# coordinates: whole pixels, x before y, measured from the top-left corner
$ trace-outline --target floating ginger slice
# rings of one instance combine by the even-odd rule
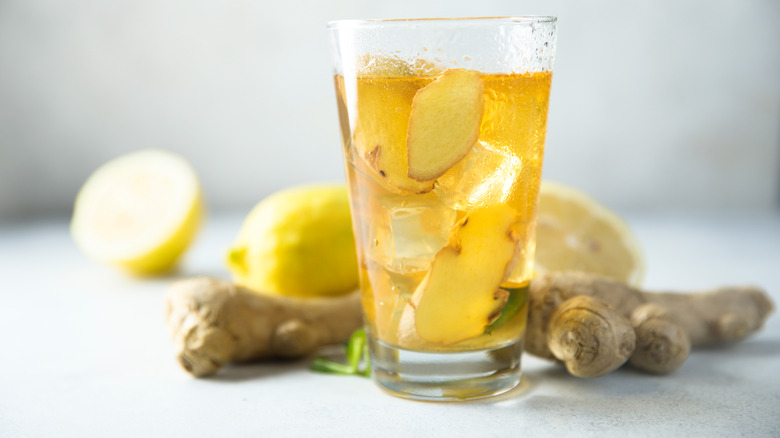
[[[407,137],[408,177],[420,181],[428,181],[436,179],[462,159],[472,148],[479,137],[481,120],[484,108],[484,87],[478,72],[464,69],[452,69],[444,72],[438,79],[419,90],[414,97],[408,126]]]
[[[427,275],[412,296],[410,304],[415,308],[414,322],[417,335],[427,342],[443,345],[448,345],[480,335],[499,313],[507,297],[497,292],[501,284],[508,276],[517,260],[517,237],[512,226],[516,219],[516,213],[508,206],[498,205],[471,212],[455,230],[447,246],[438,252]]]
[[[364,77],[357,81],[357,120],[354,135],[354,143],[358,157],[354,165],[373,177],[381,184],[389,187],[391,191],[400,190],[416,193],[424,193],[430,191],[433,185],[433,181],[423,182],[408,177],[406,144],[407,128],[414,94],[426,80],[419,78],[405,78]]]

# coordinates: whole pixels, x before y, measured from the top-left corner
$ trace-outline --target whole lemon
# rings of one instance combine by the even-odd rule
[[[347,191],[345,185],[331,185],[317,184],[286,189],[269,196],[256,205],[245,219],[238,235],[228,254],[227,265],[237,283],[259,292],[267,292],[295,296],[324,296],[344,294],[358,287],[358,269]]]

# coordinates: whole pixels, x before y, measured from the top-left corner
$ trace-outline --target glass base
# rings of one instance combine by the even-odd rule
[[[400,349],[372,339],[369,341],[371,352],[373,378],[380,388],[393,395],[403,398],[430,401],[455,401],[479,399],[505,393],[518,385],[521,377],[521,355],[523,347],[522,340],[496,349],[450,353],[430,353]]]

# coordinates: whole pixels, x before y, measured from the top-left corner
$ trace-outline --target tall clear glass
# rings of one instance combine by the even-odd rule
[[[486,397],[507,391],[520,383],[520,363],[527,315],[526,288],[532,274],[535,239],[536,207],[541,176],[547,113],[556,39],[556,17],[505,17],[495,18],[338,21],[329,24],[335,67],[334,75],[354,229],[359,260],[364,318],[370,343],[373,379],[384,390],[405,398],[432,400],[459,400]]]

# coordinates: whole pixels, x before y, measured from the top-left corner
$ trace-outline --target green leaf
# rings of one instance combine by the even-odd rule
[[[316,357],[311,366],[311,370],[319,372],[335,374],[339,374],[350,375],[355,373],[351,366],[341,363],[322,357]]]
[[[358,373],[365,377],[370,377],[371,373],[371,361],[369,349],[368,342],[366,341],[363,346],[364,369]],[[364,337],[366,332],[363,332]]]
[[[502,309],[500,316],[485,328],[485,333],[489,334],[503,326],[507,323],[522,309],[526,302],[527,299],[528,285],[520,288],[501,288],[510,293],[506,303]]]
[[[346,364],[322,357],[316,357],[311,366],[311,370],[325,373],[347,375],[357,375],[366,377],[370,377],[370,359],[367,338],[364,329],[357,329],[351,336],[345,347]],[[360,364],[362,360],[365,366],[360,370]]]
[[[356,370],[363,354],[363,348],[366,344],[366,338],[364,329],[359,329],[352,334],[346,348],[346,355],[347,361],[351,366],[352,364]]]

